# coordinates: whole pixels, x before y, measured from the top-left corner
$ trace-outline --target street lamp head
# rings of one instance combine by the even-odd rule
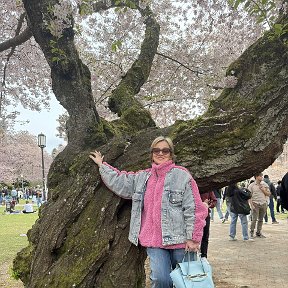
[[[46,146],[46,136],[42,133],[41,132],[38,136],[38,146],[41,148],[45,148]]]

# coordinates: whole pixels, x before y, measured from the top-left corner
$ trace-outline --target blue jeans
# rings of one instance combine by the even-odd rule
[[[223,219],[223,215],[221,209],[221,198],[217,198],[216,208],[220,219]],[[214,220],[214,209],[215,208],[211,209],[211,220]]]
[[[151,271],[150,275],[151,283],[151,288],[172,288],[173,286],[172,280],[170,276],[170,272],[176,267],[176,264],[182,262],[183,258],[185,254],[185,249],[173,249],[151,248],[147,248],[147,253],[150,259],[150,267]],[[196,253],[191,253],[190,260],[194,260],[194,254]]]
[[[225,218],[227,221],[230,214],[230,205],[231,205],[229,201],[226,200],[226,208],[227,206],[224,218]]]
[[[36,200],[38,208],[42,205],[42,197],[38,197],[37,199],[36,197]]]
[[[248,240],[249,239],[248,232],[248,224],[247,215],[241,214],[236,214],[230,211],[231,220],[230,229],[230,237],[235,238],[236,232],[236,227],[238,216],[239,216],[241,222],[242,230],[242,235],[244,240]]]
[[[274,210],[274,202],[273,198],[270,198],[269,205],[268,205],[270,210],[270,214],[272,219],[272,222],[276,222],[276,220]],[[266,223],[267,221],[268,223],[268,218],[267,211],[264,217]]]

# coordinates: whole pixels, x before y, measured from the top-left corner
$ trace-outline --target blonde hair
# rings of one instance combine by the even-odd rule
[[[165,141],[168,145],[170,149],[171,159],[172,159],[174,163],[175,161],[175,157],[176,159],[174,152],[174,146],[172,141],[171,138],[162,136],[158,136],[158,137],[154,139],[152,143],[150,148],[151,154],[151,162],[153,162],[153,156],[152,149],[160,142]]]

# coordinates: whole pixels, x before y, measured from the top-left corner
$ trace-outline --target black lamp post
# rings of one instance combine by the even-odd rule
[[[42,169],[43,185],[43,201],[46,201],[46,196],[45,181],[44,164],[44,159],[43,150],[46,146],[46,136],[42,133],[41,132],[38,136],[38,145],[41,149],[42,157]]]
[[[24,191],[23,178],[24,177],[21,173],[21,183],[22,189],[22,193],[24,193]]]

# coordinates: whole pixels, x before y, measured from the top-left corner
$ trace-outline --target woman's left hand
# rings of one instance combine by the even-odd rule
[[[200,243],[198,242],[196,242],[192,240],[188,240],[187,239],[186,244],[185,250],[191,252],[198,252],[200,248]]]

